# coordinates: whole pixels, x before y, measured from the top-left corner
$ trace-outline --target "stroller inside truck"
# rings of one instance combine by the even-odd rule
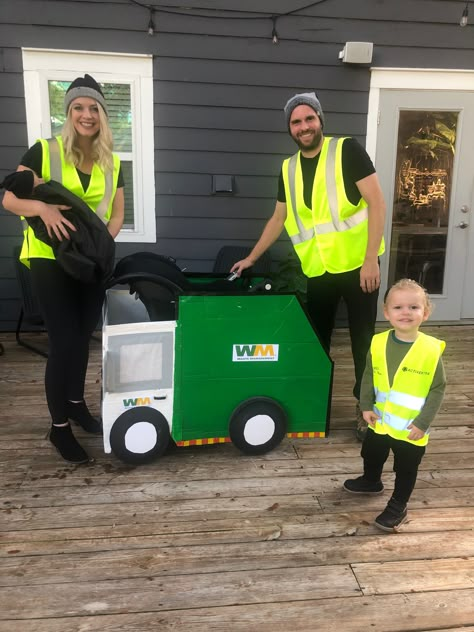
[[[232,442],[243,454],[262,454],[275,448],[285,437],[325,437],[328,433],[333,364],[321,345],[305,310],[295,294],[273,292],[271,280],[257,277],[240,278],[230,281],[224,275],[184,274],[171,260],[152,253],[138,253],[123,259],[117,264],[112,287],[107,291],[103,323],[103,377],[102,410],[105,451],[130,464],[147,463],[163,455],[171,439],[181,447]]]

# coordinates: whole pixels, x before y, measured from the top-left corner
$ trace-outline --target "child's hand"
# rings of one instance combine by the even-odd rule
[[[411,423],[407,428],[410,432],[407,438],[408,439],[412,441],[416,441],[422,438],[425,434],[425,432],[419,429]]]
[[[369,425],[372,427],[375,427],[376,421],[380,419],[380,418],[374,411],[370,410],[368,411],[362,411],[362,414],[364,419],[367,423]]]

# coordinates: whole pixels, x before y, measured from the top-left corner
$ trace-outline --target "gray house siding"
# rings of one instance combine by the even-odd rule
[[[365,142],[370,76],[369,67],[341,63],[337,56],[346,41],[369,41],[374,43],[373,66],[468,69],[474,68],[473,27],[459,28],[459,19],[465,3],[449,0],[325,0],[311,6],[308,1],[284,0],[191,0],[183,10],[181,0],[148,0],[145,4],[154,6],[155,35],[147,35],[149,11],[128,0],[0,0],[0,179],[15,169],[27,145],[27,139],[21,47],[153,54],[157,244],[118,244],[118,257],[144,248],[174,256],[182,267],[197,271],[209,271],[219,248],[227,242],[252,246],[273,210],[281,161],[295,150],[285,128],[282,106],[293,93],[316,88],[326,114],[326,134],[351,135]],[[22,241],[18,219],[0,210],[0,331],[14,328],[20,299],[12,258],[13,247]],[[212,195],[212,175],[232,174],[235,184],[234,195]],[[285,254],[289,244],[284,236],[271,250],[275,260]],[[272,44],[272,15],[279,15],[276,26],[281,43]]]

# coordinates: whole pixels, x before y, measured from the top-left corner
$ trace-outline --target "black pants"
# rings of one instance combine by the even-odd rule
[[[395,439],[387,435],[377,434],[369,428],[361,448],[361,455],[364,460],[364,477],[370,481],[380,481],[384,465],[392,449],[394,456],[393,470],[395,474],[395,484],[393,496],[399,503],[407,504],[416,482],[419,465],[426,450],[425,446],[419,446],[400,440]]]
[[[345,302],[347,308],[351,345],[355,374],[355,382],[353,393],[356,399],[360,400],[360,389],[362,377],[365,368],[366,358],[374,332],[377,310],[378,290],[371,293],[364,293],[360,286],[360,267],[353,271],[336,274],[326,273],[319,277],[308,278],[307,288],[308,310],[321,341],[329,354],[332,334],[334,328],[336,313],[341,297]]]
[[[99,319],[104,297],[104,287],[100,284],[85,284],[77,281],[65,273],[55,260],[37,258],[30,260],[33,286],[39,301],[49,340],[49,350],[45,376],[45,387],[48,406],[53,422],[57,424],[63,423],[67,420],[66,405],[67,401],[81,401],[84,396],[84,387],[89,355],[89,341]]]

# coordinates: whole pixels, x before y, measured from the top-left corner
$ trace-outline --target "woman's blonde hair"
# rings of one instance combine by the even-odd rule
[[[396,290],[411,290],[415,291],[419,293],[423,296],[423,300],[426,312],[430,315],[434,308],[433,304],[426,289],[421,285],[415,281],[411,279],[406,278],[402,278],[392,285],[386,292],[384,298],[384,305],[386,305],[389,297],[392,292]]]
[[[112,155],[113,145],[113,139],[107,116],[100,104],[97,104],[99,117],[100,128],[92,143],[92,154],[90,157],[104,172],[113,169],[113,159]],[[66,161],[71,163],[78,167],[82,164],[85,158],[84,154],[76,143],[77,133],[72,122],[71,114],[72,108],[69,107],[66,120],[62,129],[61,135],[63,140],[64,152]]]

